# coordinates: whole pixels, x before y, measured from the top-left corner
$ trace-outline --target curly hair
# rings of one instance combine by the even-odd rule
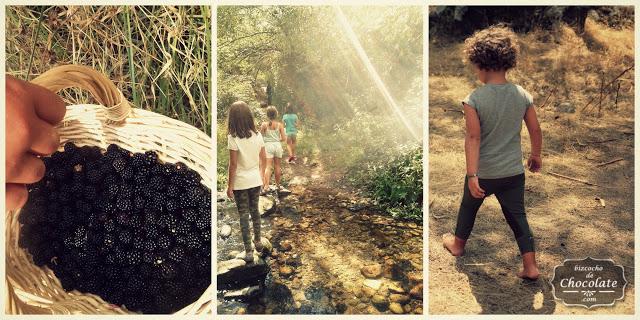
[[[516,66],[517,59],[519,52],[519,46],[517,36],[510,28],[500,25],[495,25],[476,32],[470,37],[465,40],[464,47],[464,52],[467,61],[475,65],[482,70],[494,71],[507,70]]]

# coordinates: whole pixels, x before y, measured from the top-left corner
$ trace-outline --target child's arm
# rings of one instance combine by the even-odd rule
[[[466,124],[465,145],[465,151],[467,172],[467,176],[474,176],[468,178],[468,186],[472,196],[476,198],[482,198],[485,196],[485,192],[479,185],[479,181],[477,175],[478,169],[481,131],[480,122],[476,110],[468,104],[464,103],[464,111]]]
[[[542,167],[541,151],[542,145],[542,133],[537,117],[534,106],[528,107],[524,117],[525,124],[526,124],[530,137],[531,147],[531,154],[527,162],[527,166],[531,172],[539,172]]]
[[[228,176],[227,195],[229,198],[233,198],[233,190],[234,186],[233,182],[235,179],[237,167],[238,159],[238,151],[236,150],[229,150],[230,153],[228,169]]]
[[[280,141],[282,142],[286,141],[286,136],[284,126],[285,125],[281,124],[279,125],[280,137]]]

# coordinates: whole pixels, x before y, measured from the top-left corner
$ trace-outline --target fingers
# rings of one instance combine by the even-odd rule
[[[10,171],[6,173],[7,177],[7,181],[18,184],[29,184],[37,182],[42,179],[45,173],[45,166],[42,160],[31,154],[23,154],[19,160],[19,164],[12,167]]]
[[[59,135],[53,126],[44,121],[36,119],[32,125],[32,131],[33,133],[32,144],[29,150],[33,153],[39,155],[49,155],[55,152],[58,148],[60,141]]]
[[[28,196],[28,192],[25,185],[21,184],[6,183],[6,211],[17,209],[21,207],[26,203]]]
[[[43,120],[53,125],[59,123],[64,117],[66,110],[65,102],[56,94],[43,87],[30,83],[29,86],[31,98],[34,103],[36,114]]]

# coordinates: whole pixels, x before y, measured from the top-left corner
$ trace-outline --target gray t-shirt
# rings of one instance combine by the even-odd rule
[[[532,96],[520,86],[509,83],[504,84],[487,84],[475,90],[462,101],[475,109],[479,117],[481,129],[480,152],[478,172],[479,178],[492,179],[514,176],[524,173],[520,135],[524,116],[526,111],[533,103]]]

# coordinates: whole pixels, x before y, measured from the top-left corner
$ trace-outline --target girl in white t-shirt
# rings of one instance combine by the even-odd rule
[[[253,116],[248,105],[242,101],[237,101],[231,105],[228,115],[228,136],[229,162],[227,195],[235,200],[239,216],[242,236],[245,249],[245,261],[253,262],[253,251],[251,243],[251,232],[248,219],[252,219],[253,229],[253,241],[255,248],[259,253],[263,250],[260,234],[260,217],[258,206],[260,190],[263,183],[262,174],[266,161],[266,155],[264,142],[262,136],[256,128]]]

